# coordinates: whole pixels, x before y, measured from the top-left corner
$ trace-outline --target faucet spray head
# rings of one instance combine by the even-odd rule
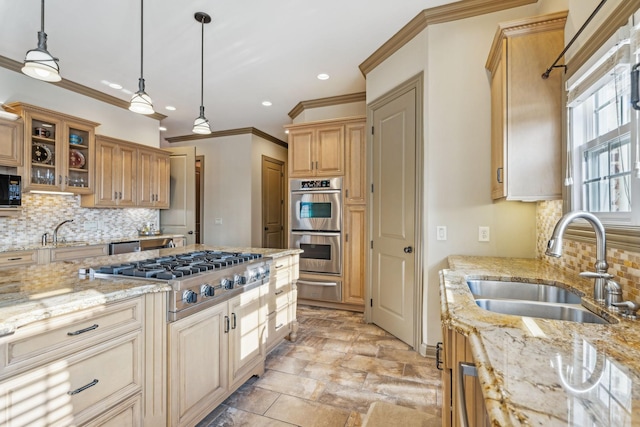
[[[562,253],[562,251],[563,241],[561,237],[553,237],[548,241],[547,248],[547,249],[545,253],[547,256],[560,257],[561,257]]]

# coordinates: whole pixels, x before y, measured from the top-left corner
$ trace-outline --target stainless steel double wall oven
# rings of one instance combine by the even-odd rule
[[[341,246],[342,224],[342,177],[328,178],[293,179],[290,183],[291,195],[290,199],[291,237],[290,247],[304,250],[300,255],[300,271],[302,275],[298,282],[300,298],[317,299],[336,301],[341,301],[341,281],[329,276],[325,280],[309,279],[304,279],[304,273],[334,275],[342,275],[342,250]]]

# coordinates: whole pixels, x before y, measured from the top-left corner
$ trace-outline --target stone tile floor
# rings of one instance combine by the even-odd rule
[[[299,305],[297,312],[299,327],[298,340],[294,343],[285,340],[267,356],[265,373],[261,378],[253,377],[203,420],[196,427],[234,427],[238,426],[261,427],[301,426],[306,427],[359,427],[372,402],[383,401],[417,409],[439,417],[442,398],[441,376],[433,359],[420,356],[407,345],[375,325],[365,323],[361,313]]]

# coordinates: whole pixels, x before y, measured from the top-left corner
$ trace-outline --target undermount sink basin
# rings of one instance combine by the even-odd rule
[[[579,305],[575,305],[544,303],[516,300],[490,299],[476,299],[476,303],[480,308],[497,313],[521,316],[560,320],[584,323],[605,324],[609,324],[609,322]]]
[[[474,297],[479,297],[491,299],[505,299],[558,303],[581,304],[581,297],[565,289],[552,285],[544,284],[506,281],[484,280],[468,280],[467,283]]]

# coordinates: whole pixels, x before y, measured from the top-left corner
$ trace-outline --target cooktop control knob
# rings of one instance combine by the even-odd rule
[[[184,290],[182,298],[184,303],[196,303],[197,301],[197,293],[191,290]]]
[[[223,288],[228,289],[233,289],[233,282],[226,278],[222,278],[220,283]]]
[[[239,274],[235,274],[233,280],[234,285],[243,285],[247,283],[247,281],[245,276]]]
[[[200,289],[202,297],[211,297],[215,295],[215,291],[214,287],[209,284],[203,284]]]
[[[258,268],[258,277],[262,279],[267,277],[267,271],[265,267],[262,266]]]
[[[258,270],[254,268],[252,269],[248,269],[246,281],[251,282],[258,280]]]

